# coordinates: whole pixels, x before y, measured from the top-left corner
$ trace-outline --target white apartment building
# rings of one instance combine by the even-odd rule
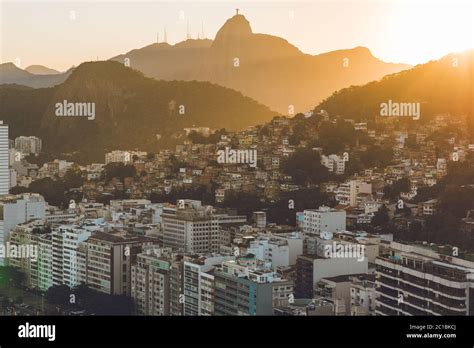
[[[355,208],[358,204],[357,195],[361,193],[362,194],[372,194],[372,185],[363,181],[359,180],[350,180],[340,185],[335,191],[336,195],[336,199],[340,205],[348,205]]]
[[[344,174],[345,168],[345,162],[343,158],[335,154],[332,154],[328,156],[324,155],[321,156],[321,164],[327,168],[329,172],[334,173],[338,175],[340,175]]]
[[[355,180],[351,180],[346,182],[339,185],[335,192],[336,195],[335,198],[338,203],[342,205],[347,205],[355,207],[356,206],[357,190],[357,183]]]
[[[15,245],[19,252],[23,247],[23,251],[28,251],[28,257],[27,257],[9,258],[9,265],[19,270],[24,273],[25,277],[24,284],[31,288],[37,288],[45,292],[52,284],[52,251],[51,234],[48,228],[45,228],[44,220],[33,220],[33,221],[15,226],[10,232],[10,245]]]
[[[338,210],[323,206],[322,206],[317,209],[304,210],[304,218],[303,229],[304,233],[319,234],[322,232],[338,232],[346,230],[346,212],[343,210]]]
[[[259,260],[270,263],[273,268],[280,266],[284,266],[286,267],[290,265],[290,249],[287,241],[280,239],[262,236],[257,239],[258,240],[251,241],[249,246],[247,249],[247,254],[251,254],[255,255],[256,259]]]
[[[40,138],[33,136],[22,136],[15,138],[14,143],[14,148],[24,154],[38,154],[41,152],[42,148],[42,142]]]
[[[246,222],[246,216],[235,216],[224,214],[218,214],[212,206],[202,206],[200,201],[186,200],[180,200],[177,206],[172,206],[164,207],[162,217],[164,246],[183,251],[187,253],[203,253],[218,252],[220,244],[220,230],[221,226],[231,224],[242,224]]]
[[[474,262],[452,256],[452,252],[447,255],[439,252],[435,249],[426,245],[403,244],[396,242],[391,242],[390,246],[383,255],[376,258],[376,282],[377,286],[376,295],[376,315],[463,315],[474,315]],[[449,246],[448,251],[453,250]]]
[[[3,121],[0,121],[0,195],[8,195],[10,187],[9,170],[9,130],[8,126],[3,124]]]
[[[45,211],[46,203],[41,195],[37,194],[22,194],[20,195],[8,195],[0,196],[0,244],[5,244],[9,239],[10,230],[17,225],[35,219],[45,219]],[[9,264],[6,259],[0,257],[0,266]]]
[[[75,225],[60,225],[52,228],[52,243],[53,265],[53,284],[58,285],[65,284],[72,288],[78,285],[82,282],[85,282],[86,276],[83,256],[79,250],[80,243],[84,242],[88,238],[92,235],[92,230],[86,229],[85,226]]]
[[[289,255],[288,261],[290,265],[296,265],[297,256],[303,254],[304,246],[304,235],[300,232],[290,232],[288,233],[284,233],[272,234],[272,239],[284,241],[288,247]]]
[[[52,238],[52,234],[50,233],[40,235],[38,243],[38,247],[37,268],[38,275],[37,280],[37,286],[41,291],[45,291],[50,288],[53,284],[53,261]],[[33,283],[31,286],[34,287]]]

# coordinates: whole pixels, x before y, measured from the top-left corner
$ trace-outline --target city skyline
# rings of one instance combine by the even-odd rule
[[[474,307],[474,52],[472,48],[473,6],[470,2],[387,0],[281,1],[101,1],[31,1],[1,2],[1,59],[0,72],[0,321],[4,321],[1,343],[50,342],[107,344],[140,342],[219,345],[230,341],[238,345],[278,343],[365,343],[406,342],[454,344],[472,342]],[[314,334],[316,326],[323,333],[342,327],[344,335]],[[259,330],[241,333],[243,320]],[[185,329],[186,335],[175,336],[176,325]],[[88,327],[87,334],[77,335],[78,328]],[[105,334],[112,321],[116,333]]]

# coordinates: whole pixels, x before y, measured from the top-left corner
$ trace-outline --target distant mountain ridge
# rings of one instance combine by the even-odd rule
[[[319,104],[314,111],[326,110],[332,115],[339,115],[343,117],[357,120],[364,119],[372,120],[379,119],[381,104],[390,101],[404,103],[420,103],[421,109],[421,121],[437,114],[448,113],[458,116],[463,114],[472,118],[474,110],[474,49],[463,52],[450,54],[438,60],[431,61],[425,64],[420,64],[409,70],[389,75],[378,81],[374,81],[362,86],[355,86],[339,90]]]
[[[116,56],[110,59],[123,63],[127,62],[133,68],[142,72],[147,76],[160,80],[206,81],[236,90],[283,114],[289,114],[307,111],[337,90],[353,85],[359,85],[381,78],[386,75],[408,69],[410,65],[386,63],[374,57],[367,48],[359,47],[313,55],[305,54],[282,38],[270,35],[253,33],[249,21],[242,15],[235,15],[227,20],[217,33],[214,40],[204,39],[188,40],[172,45],[165,43],[157,43]],[[18,84],[35,88],[52,87],[65,81],[71,73],[71,69],[61,74],[44,67],[29,67],[29,71],[17,68],[10,63],[0,65],[0,84]]]
[[[50,75],[59,74],[60,72],[54,69],[49,68],[41,65],[31,65],[24,69],[27,71],[27,72],[38,75]]]
[[[359,47],[352,49],[334,51],[314,56],[305,54],[282,38],[264,34],[254,34],[246,18],[242,15],[235,15],[227,21],[217,33],[214,41],[208,40],[188,40],[172,46],[165,43],[154,44],[111,58],[122,63],[127,59],[132,67],[155,79],[174,80],[189,80],[208,81],[234,89],[284,114],[288,114],[290,109],[295,109],[295,113],[309,110],[336,90],[353,85],[359,85],[408,68],[410,65],[386,63],[375,58],[367,48]]]
[[[39,66],[32,66],[28,67],[29,71],[25,70],[18,68],[14,63],[5,63],[0,65],[0,85],[7,84],[16,84],[36,88],[51,87],[59,84],[65,81],[73,69],[72,68],[62,74],[58,72],[54,73],[55,70]],[[37,73],[29,72],[31,71],[36,71]]]
[[[51,88],[32,89],[18,86],[0,86],[0,102],[4,122],[10,126],[10,138],[20,135],[37,135],[42,138],[46,150],[53,153],[82,152],[87,160],[103,160],[104,152],[116,149],[131,149],[136,148],[147,151],[153,151],[172,146],[182,140],[184,127],[199,126],[235,130],[269,121],[277,113],[236,91],[206,82],[188,81],[157,81],[143,76],[143,74],[116,62],[109,61],[84,63],[75,69],[64,83]],[[57,117],[56,112],[56,104],[66,102],[70,103],[94,103],[95,111],[95,120],[89,120],[85,117]]]

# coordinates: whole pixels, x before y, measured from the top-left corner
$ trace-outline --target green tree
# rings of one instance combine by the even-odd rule
[[[47,290],[46,295],[46,299],[49,303],[58,305],[67,306],[70,304],[70,300],[71,290],[67,285],[54,285]]]
[[[396,181],[393,185],[388,185],[384,187],[384,194],[387,198],[392,199],[398,198],[401,192],[409,192],[411,188],[409,178],[406,177]]]
[[[372,225],[382,227],[387,226],[390,220],[388,213],[388,209],[384,204],[374,215],[373,219],[372,220]]]
[[[66,189],[76,188],[80,188],[83,185],[84,179],[83,175],[78,166],[77,166],[67,170],[65,174],[63,179],[64,181],[64,185]]]
[[[0,266],[0,284],[4,284],[8,286],[12,286],[17,288],[21,286],[25,278],[25,277],[24,273],[13,267],[9,266]]]
[[[318,184],[328,179],[329,175],[327,168],[322,165],[319,153],[311,149],[305,148],[298,149],[283,163],[282,168],[283,172],[292,176],[295,182],[300,185],[313,184]]]
[[[127,177],[135,177],[136,173],[136,168],[132,165],[125,165],[124,163],[118,162],[111,162],[113,163],[108,163],[104,168],[104,173],[103,173],[105,181],[108,182],[114,178],[116,178],[122,181],[123,183],[124,178]]]
[[[46,177],[32,182],[28,187],[29,192],[38,193],[42,195],[48,203],[55,206],[59,206],[67,204],[68,201],[65,195],[66,188],[62,180],[56,180]]]

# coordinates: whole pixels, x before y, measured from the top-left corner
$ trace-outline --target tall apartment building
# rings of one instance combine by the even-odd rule
[[[25,154],[38,154],[41,152],[42,148],[42,142],[40,138],[33,136],[21,136],[16,138],[15,137],[14,143],[15,149]]]
[[[28,223],[19,224],[10,231],[10,237],[9,244],[16,247],[18,257],[10,258],[9,261],[10,266],[19,270],[25,275],[24,284],[31,288],[36,288],[45,291],[53,285],[52,270],[52,252],[51,233],[49,228],[44,225],[44,221],[40,220],[34,220]]]
[[[338,210],[323,206],[322,206],[317,209],[304,210],[304,216],[303,231],[306,233],[315,234],[319,234],[322,232],[340,232],[346,230],[346,212],[343,210]]]
[[[182,316],[184,312],[184,260],[183,255],[179,254],[171,261],[170,270],[170,316]]]
[[[204,254],[219,251],[220,241],[220,230],[221,226],[233,224],[242,224],[246,222],[246,216],[235,216],[224,214],[218,214],[212,206],[202,206],[200,201],[186,200],[180,200],[176,206],[163,207],[162,219],[163,227],[163,238],[164,246],[167,247],[193,254],[198,253]]]
[[[227,261],[222,263],[221,267],[215,270],[214,274],[215,278],[215,296],[214,311],[215,315],[243,315],[247,316],[264,315],[273,315],[273,307],[280,306],[286,301],[293,292],[293,285],[292,281],[280,278],[274,271],[264,267],[256,267],[255,264],[251,265],[242,265],[237,261]]]
[[[39,236],[38,249],[38,255],[36,265],[37,270],[38,274],[36,287],[40,289],[41,291],[45,291],[50,288],[53,284],[53,262],[52,239],[52,233],[46,233]],[[30,284],[31,287],[35,287],[35,284]]]
[[[80,225],[75,225],[63,224],[52,228],[52,232],[53,278],[53,285],[60,285],[65,284],[72,288],[86,281],[85,267],[84,262],[84,257],[79,248],[80,244],[92,235],[92,231]]]
[[[376,315],[474,315],[474,262],[443,254],[426,246],[404,244],[392,242],[390,247],[384,255],[376,258]],[[450,255],[453,250],[449,247]]]
[[[215,266],[219,265],[223,262],[232,258],[229,256],[214,255],[208,257],[204,256],[195,258],[188,258],[184,263],[183,285],[184,289],[184,303],[183,314],[187,316],[209,316],[214,314],[214,297],[215,293],[214,278],[214,272]]]
[[[137,259],[136,264],[132,265],[131,276],[131,295],[135,303],[136,313],[140,315],[170,315],[170,295],[171,281],[170,276],[171,264],[174,257],[170,248],[158,248],[154,246],[149,246],[144,248],[143,252],[137,255]]]
[[[35,219],[45,219],[45,211],[46,203],[41,195],[37,194],[25,194],[27,193],[19,195],[8,195],[0,196],[0,244],[4,244],[8,243],[10,230],[17,225]],[[0,266],[8,264],[8,260],[4,258],[0,258]]]
[[[9,130],[8,126],[3,124],[3,121],[0,121],[0,195],[8,195],[10,187],[9,170]]]
[[[144,236],[133,235],[123,231],[114,231],[109,233],[98,231],[93,234],[84,242],[85,246],[86,282],[90,288],[109,294],[126,295],[131,295],[131,272],[132,264],[136,263],[137,255],[141,253],[144,246],[153,244],[154,240]]]
[[[215,287],[214,268],[204,272],[199,271],[199,292],[200,296],[199,307],[198,315],[207,316],[215,315],[214,314]]]

